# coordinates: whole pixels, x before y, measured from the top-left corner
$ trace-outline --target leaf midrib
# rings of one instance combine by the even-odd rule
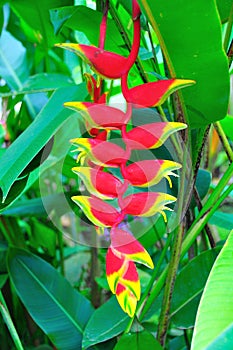
[[[27,271],[30,276],[34,278],[34,279],[45,293],[46,294],[49,296],[56,306],[57,305],[60,309],[67,317],[74,326],[78,329],[81,334],[83,334],[83,330],[80,326],[69,313],[65,312],[67,310],[58,302],[56,303],[57,300],[49,290],[45,288],[45,286],[36,276],[21,259],[19,258],[20,257],[16,258],[21,266]]]

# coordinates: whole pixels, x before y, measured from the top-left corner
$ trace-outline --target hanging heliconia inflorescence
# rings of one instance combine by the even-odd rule
[[[106,256],[106,272],[110,290],[115,294],[122,309],[131,317],[135,314],[137,302],[140,298],[140,283],[135,263],[140,263],[153,269],[153,263],[149,255],[142,245],[134,238],[133,234],[121,229],[121,224],[129,215],[139,217],[148,217],[160,213],[166,218],[164,210],[172,210],[167,205],[177,200],[174,196],[164,193],[149,191],[149,187],[156,184],[165,176],[171,188],[171,175],[177,176],[173,171],[177,170],[182,166],[174,161],[166,160],[142,160],[135,162],[129,162],[132,150],[149,149],[154,149],[161,146],[172,133],[187,128],[185,124],[177,122],[156,122],[135,127],[127,131],[127,126],[131,120],[132,108],[153,107],[162,104],[171,93],[180,88],[193,84],[193,80],[171,79],[148,83],[129,89],[127,83],[129,71],[137,59],[140,43],[140,9],[136,0],[132,0],[132,18],[134,31],[132,48],[128,58],[123,56],[104,50],[107,16],[108,0],[100,29],[99,47],[67,43],[56,45],[58,46],[73,51],[89,64],[98,77],[97,81],[92,75],[86,74],[87,88],[93,102],[66,102],[64,106],[79,112],[85,121],[85,125],[90,137],[86,138],[77,138],[70,141],[76,146],[79,153],[77,159],[77,166],[71,169],[81,178],[91,196],[78,195],[71,198],[80,207],[91,222],[95,225],[98,233],[109,227],[111,243]],[[106,105],[106,93],[101,94],[102,78],[115,79],[121,79],[122,92],[127,103],[127,109],[125,113],[117,108]],[[112,130],[119,130],[124,147],[119,146],[108,139]],[[126,195],[126,191],[130,187],[144,188],[141,192]],[[110,168],[119,168],[121,172],[120,179],[111,173]],[[118,209],[107,201],[117,198]]]

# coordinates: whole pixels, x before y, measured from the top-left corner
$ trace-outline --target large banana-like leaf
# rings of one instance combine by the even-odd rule
[[[193,128],[205,126],[210,123],[221,119],[225,117],[227,110],[229,95],[229,79],[227,59],[222,47],[221,29],[221,25],[215,0],[197,0],[193,1],[181,0],[167,1],[169,0],[139,0],[143,10],[157,35],[168,65],[169,72],[172,77],[192,79],[196,81],[196,85],[184,89],[179,93],[186,106],[189,126]]]
[[[71,287],[71,285],[49,264],[40,258],[26,251],[14,248],[9,250],[8,259],[8,268],[11,281],[15,287],[18,295],[34,320],[49,337],[54,345],[59,349],[74,350],[81,350],[81,345],[84,329],[89,318],[93,311],[91,304],[87,299]]]
[[[211,344],[215,342],[217,338],[221,338],[222,333],[226,332],[228,328],[232,326],[233,322],[233,277],[232,279],[233,273],[232,255],[233,247],[233,232],[232,230],[223,248],[213,266],[206,284],[199,306],[195,324],[191,350],[197,350],[212,349]],[[225,346],[220,348],[225,349]],[[231,347],[232,349],[232,342]]]

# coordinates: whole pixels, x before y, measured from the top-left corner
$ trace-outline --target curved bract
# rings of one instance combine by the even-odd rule
[[[127,85],[127,75],[124,75],[122,79],[122,91],[125,98],[128,103],[132,103],[135,107],[139,108],[148,107],[154,107],[163,104],[168,97],[174,92],[179,89],[192,85],[196,82],[192,80],[178,79],[172,79],[162,80],[155,82],[151,82],[140,85],[129,89]]]

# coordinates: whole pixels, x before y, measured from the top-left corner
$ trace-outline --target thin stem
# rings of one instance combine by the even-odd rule
[[[233,23],[233,3],[231,9],[229,16],[227,25],[224,39],[223,43],[223,47],[225,51],[226,52],[227,52],[229,41],[231,36],[231,32]]]
[[[64,246],[63,242],[62,231],[60,230],[59,229],[57,234],[58,240],[58,246],[60,258],[60,263],[61,273],[64,277],[65,273],[64,258],[64,252],[63,248],[64,250],[63,244]]]
[[[184,229],[184,224],[180,224],[175,232],[175,236],[172,248],[171,259],[169,264],[167,276],[165,285],[164,294],[161,313],[159,322],[157,338],[163,347],[164,346],[169,322],[169,314],[172,295],[178,267],[180,259],[180,254]]]
[[[220,122],[215,122],[214,125],[216,131],[218,135],[224,149],[230,162],[232,163],[233,161],[233,152],[227,138],[221,125]]]
[[[102,20],[100,26],[100,30],[99,43],[98,47],[101,49],[104,49],[105,42],[106,36],[107,22],[107,18],[109,7],[109,0],[106,0],[106,2],[105,6]]]
[[[183,235],[185,227],[185,223],[181,223],[177,227],[175,231],[174,241],[172,247],[171,255],[171,259],[169,264],[165,287],[161,312],[159,322],[157,338],[163,347],[165,342],[169,321],[169,314],[172,295],[175,281],[178,267],[180,259],[180,255]],[[179,199],[179,206],[177,215],[179,222],[180,222],[182,214],[182,210],[184,201],[185,187],[185,168],[183,173],[182,173],[180,186]],[[184,154],[184,166],[186,166],[187,150]]]
[[[98,248],[96,247],[91,247],[91,271],[90,275],[91,293],[91,300],[94,307],[99,307],[100,303],[100,294],[99,287],[95,279],[99,276],[99,265],[98,252]]]
[[[110,5],[111,5],[109,9],[110,12],[112,17],[116,24],[119,29],[119,31],[121,34],[128,50],[130,53],[131,51],[131,42],[127,33],[125,29],[125,27],[121,22],[119,15],[115,9],[114,5],[112,4],[112,0],[110,0]],[[142,80],[144,83],[148,81],[147,77],[144,71],[143,66],[139,57],[136,58],[135,64],[138,70]]]
[[[147,298],[154,283],[158,273],[164,260],[172,239],[172,234],[168,234],[168,236],[165,244],[159,259],[153,272],[149,282],[145,291],[142,296],[138,305],[138,311],[141,308],[144,302]],[[139,317],[141,320],[144,316],[143,309],[141,312],[139,311]]]
[[[153,41],[150,29],[148,22],[147,20],[146,22],[146,27],[148,34],[149,39],[151,47],[151,49],[153,56],[153,62],[156,68],[156,71],[160,74],[161,74],[159,66],[157,59],[156,53],[154,48]]]
[[[211,217],[219,207],[224,200],[233,190],[233,184],[227,188],[227,189],[220,197],[217,201],[211,208],[210,210],[205,212],[202,216],[198,215],[194,223],[188,231],[185,239],[183,243],[181,254],[182,258],[186,253],[197,237]]]
[[[21,342],[15,327],[11,318],[10,314],[3,296],[2,292],[0,290],[0,311],[5,322],[7,326],[13,340],[16,348],[18,350],[24,350],[24,349]]]
[[[212,249],[213,248],[214,248],[216,244],[215,243],[212,233],[208,224],[206,224],[205,229],[206,233],[208,237],[209,243]],[[197,190],[196,186],[194,186],[194,193],[193,191],[194,196],[197,206],[198,210],[201,211],[203,207],[199,194]]]

